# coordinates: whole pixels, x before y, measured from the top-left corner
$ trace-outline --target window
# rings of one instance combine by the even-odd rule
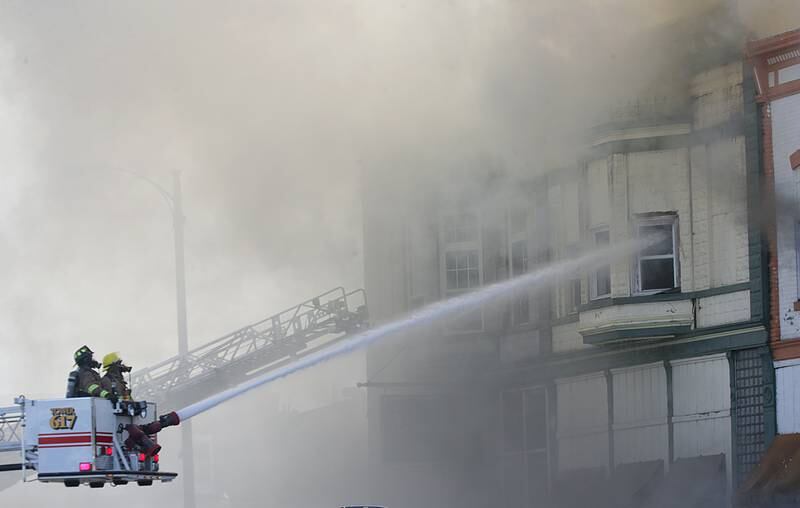
[[[610,295],[611,291],[611,274],[610,265],[603,265],[595,270],[590,277],[590,299],[596,299],[606,297]],[[606,228],[593,231],[593,243],[596,248],[601,249],[610,246],[610,231]]]
[[[572,314],[577,312],[581,304],[581,279],[573,279],[569,281],[567,291],[567,314]]]
[[[554,319],[559,319],[568,317],[577,313],[582,302],[582,281],[579,274],[575,273],[571,273],[561,279],[553,292],[553,300],[552,311]],[[565,248],[557,254],[557,259],[572,259],[577,257],[578,249],[577,245],[572,245]]]
[[[441,225],[441,241],[442,247],[441,268],[442,278],[441,282],[443,293],[446,298],[454,297],[481,286],[482,282],[482,263],[480,229],[477,214],[466,212],[442,216]],[[461,332],[482,330],[483,325],[482,310],[468,312],[455,318],[447,326],[448,330]]]
[[[677,216],[672,215],[655,218],[643,219],[637,223],[637,236],[651,242],[641,252],[638,257],[636,275],[636,285],[638,292],[642,293],[663,291],[679,287],[679,277],[677,249]]]
[[[447,293],[455,291],[466,290],[480,286],[480,275],[479,256],[477,250],[467,250],[465,251],[453,251],[445,253],[446,287]]]
[[[509,274],[511,278],[517,277],[526,274],[529,268],[527,222],[527,210],[518,208],[509,212],[508,226],[509,238],[510,261]],[[517,325],[522,325],[530,323],[530,298],[528,290],[524,289],[514,296],[512,304],[512,324]]]

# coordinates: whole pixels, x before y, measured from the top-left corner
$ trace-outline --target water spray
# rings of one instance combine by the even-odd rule
[[[657,239],[638,240],[627,241],[610,247],[595,250],[585,255],[572,259],[555,263],[525,275],[505,281],[493,284],[478,290],[429,305],[402,318],[363,332],[330,347],[307,356],[293,363],[266,373],[249,381],[178,410],[174,414],[178,421],[186,421],[227,401],[258,387],[329,360],[367,346],[381,339],[452,315],[456,315],[482,306],[507,294],[536,285],[548,285],[554,283],[567,274],[593,269],[611,262],[621,256],[627,256],[654,242]]]

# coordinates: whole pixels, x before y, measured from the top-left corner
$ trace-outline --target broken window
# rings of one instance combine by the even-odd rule
[[[590,283],[590,299],[596,299],[606,297],[611,294],[611,268],[609,263],[598,268],[591,274]],[[593,230],[593,242],[595,247],[599,249],[605,248],[610,245],[610,233],[608,228]]]
[[[677,217],[672,215],[643,219],[637,223],[637,236],[648,243],[638,256],[636,279],[638,292],[654,292],[667,290],[679,287],[679,281],[677,247]]]

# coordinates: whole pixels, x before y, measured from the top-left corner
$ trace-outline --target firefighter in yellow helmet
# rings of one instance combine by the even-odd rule
[[[131,371],[131,367],[124,364],[118,353],[113,352],[104,356],[102,366],[105,374],[102,378],[102,387],[123,400],[131,400],[131,392],[127,382],[125,379],[124,374]]]
[[[74,359],[78,369],[70,373],[67,393],[67,397],[97,397],[109,399],[112,403],[116,403],[117,397],[110,391],[102,387],[102,381],[100,375],[95,369],[101,365],[93,359],[93,352],[88,346],[84,345],[74,353]]]

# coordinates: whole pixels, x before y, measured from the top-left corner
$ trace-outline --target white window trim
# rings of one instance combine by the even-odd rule
[[[635,235],[638,239],[640,227],[650,225],[672,225],[672,233],[673,251],[672,255],[645,256],[637,255],[635,259],[634,278],[635,296],[643,296],[657,294],[671,289],[680,288],[680,272],[678,222],[678,218],[677,214],[665,214],[651,217],[642,217],[638,218],[634,221]],[[672,288],[667,288],[648,290],[641,290],[641,263],[642,259],[665,259],[673,257],[673,273],[674,279]]]
[[[597,270],[592,270],[589,277],[589,301],[607,298],[611,296],[611,278],[610,274],[611,270],[611,263],[608,263],[609,271],[609,292],[602,294],[598,294],[597,289]],[[611,240],[610,235],[610,227],[606,225],[601,225],[590,229],[592,244],[593,248],[597,246],[596,238],[596,234],[602,232],[608,232],[609,236],[609,245]]]
[[[441,294],[443,298],[464,294],[470,290],[448,290],[447,285],[446,255],[450,252],[460,252],[472,250],[477,250],[478,256],[478,285],[477,289],[484,285],[483,237],[483,225],[480,213],[475,210],[466,210],[462,211],[450,211],[439,214],[439,237],[440,253],[439,257],[440,285]],[[458,215],[471,212],[476,217],[477,239],[465,242],[447,242],[445,238],[444,225],[444,219],[448,216]],[[465,330],[453,329],[445,325],[444,329],[447,334],[454,335],[471,334],[483,332],[485,328],[485,322],[483,308],[480,308],[480,318],[481,324],[479,328]]]
[[[583,303],[583,288],[585,284],[585,278],[583,274],[578,275],[568,275],[561,277],[558,283],[554,288],[555,298],[555,319],[561,319],[576,315],[580,313],[580,308]],[[579,252],[580,245],[576,244],[572,244],[558,250],[557,259],[568,259],[574,257],[574,253]],[[573,308],[572,305],[573,298],[576,294],[573,290],[574,289],[573,282],[578,282],[579,291],[577,295],[578,305]]]
[[[583,287],[583,281],[582,277],[573,277],[568,279],[567,278],[566,291],[564,305],[565,305],[563,317],[574,315],[580,312],[580,308],[583,303],[583,297],[582,293]],[[573,306],[573,303],[576,303],[576,296],[577,298],[577,305]],[[577,282],[577,292],[575,291],[576,287]]]

